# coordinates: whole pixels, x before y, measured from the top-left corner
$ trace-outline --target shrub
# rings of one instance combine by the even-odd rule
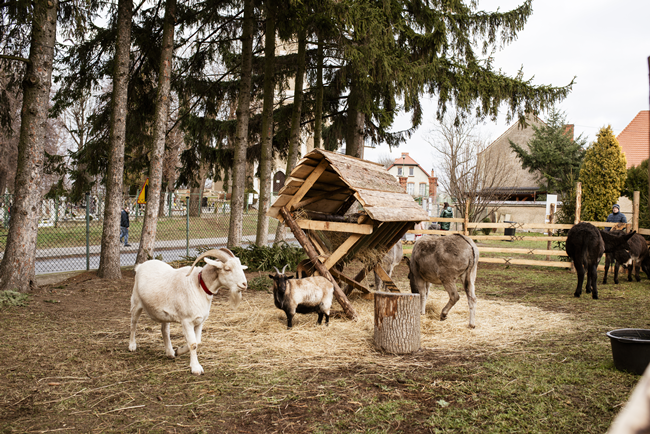
[[[11,290],[7,290],[5,291],[0,291],[0,306],[27,306],[27,302],[29,298],[29,295],[15,291]]]
[[[582,182],[582,202],[581,221],[605,221],[613,206],[618,200],[625,185],[627,174],[625,157],[611,127],[604,127],[599,131],[596,141],[588,148],[578,180]]]

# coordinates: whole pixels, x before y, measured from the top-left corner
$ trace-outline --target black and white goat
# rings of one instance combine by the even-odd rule
[[[203,253],[196,259],[193,265],[175,269],[168,264],[158,260],[150,260],[136,266],[135,282],[131,299],[131,321],[129,351],[135,351],[137,347],[135,337],[137,322],[143,310],[155,321],[162,323],[161,330],[167,356],[172,358],[190,351],[190,366],[192,374],[201,375],[204,371],[198,361],[197,348],[201,341],[203,323],[208,318],[213,297],[221,287],[230,289],[230,302],[236,307],[242,299],[242,291],[247,288],[247,281],[243,270],[247,269],[230,250],[223,248],[210,250]],[[171,322],[181,323],[186,344],[174,351],[171,343],[169,326]],[[195,268],[196,263],[203,258],[207,266]],[[210,255],[218,260],[208,259]]]
[[[324,315],[328,325],[334,290],[333,283],[326,278],[321,276],[314,276],[301,279],[293,279],[292,276],[285,274],[286,264],[281,273],[275,266],[276,274],[270,274],[269,276],[273,281],[273,293],[275,306],[285,312],[287,317],[287,325],[288,329],[292,327],[292,322],[293,318],[296,313],[305,314],[318,312],[318,324],[322,324],[323,317]]]

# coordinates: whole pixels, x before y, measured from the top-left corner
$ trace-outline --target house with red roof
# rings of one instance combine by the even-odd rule
[[[396,158],[393,164],[387,168],[388,172],[397,178],[408,194],[414,197],[435,198],[438,184],[433,169],[430,174],[424,170],[407,152],[403,152],[400,157]]]
[[[627,168],[639,166],[642,161],[650,158],[650,110],[645,110],[639,112],[636,116],[617,137],[617,139],[627,159]]]

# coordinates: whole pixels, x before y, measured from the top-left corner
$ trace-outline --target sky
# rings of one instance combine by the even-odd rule
[[[566,115],[566,122],[575,125],[575,136],[582,135],[591,144],[600,128],[611,124],[615,135],[619,134],[640,111],[649,109],[650,93],[648,62],[650,54],[650,0],[609,1],[605,0],[533,0],[533,12],[516,40],[494,55],[494,67],[513,77],[523,65],[524,79],[532,79],[534,85],[566,86],[575,77],[573,89],[567,98],[555,106]],[[407,152],[428,172],[437,168],[436,162],[439,158],[427,140],[435,123],[436,101],[432,98],[426,102],[423,124],[408,142],[390,151],[386,144],[375,149],[365,148],[364,158],[373,161],[389,155],[394,158],[400,157],[402,152]],[[499,111],[504,113],[496,123],[488,120],[478,126],[476,131],[491,143],[515,122],[505,123],[507,107],[503,106]],[[522,1],[508,0],[479,0],[478,8],[485,11],[510,10],[518,6]],[[408,116],[402,116],[397,121],[394,130],[408,129]],[[539,118],[546,120],[547,114],[542,113]]]

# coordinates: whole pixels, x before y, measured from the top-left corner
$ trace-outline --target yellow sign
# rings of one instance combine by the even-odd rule
[[[147,195],[148,191],[149,183],[149,178],[147,178],[137,198],[137,203],[140,204],[146,204]]]

